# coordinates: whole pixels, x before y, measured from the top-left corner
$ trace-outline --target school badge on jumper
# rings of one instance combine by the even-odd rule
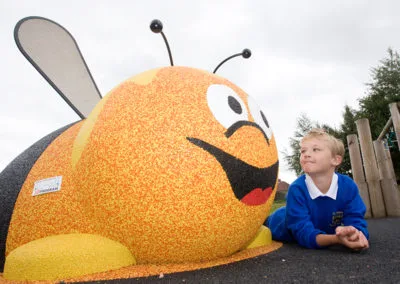
[[[343,215],[343,211],[339,211],[335,212],[332,212],[332,221],[330,225],[332,227],[343,226],[344,224],[342,223]]]

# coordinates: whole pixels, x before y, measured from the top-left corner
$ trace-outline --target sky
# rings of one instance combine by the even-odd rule
[[[63,25],[75,38],[102,96],[124,80],[147,70],[170,65],[168,55],[161,36],[153,34],[148,27],[152,19],[160,19],[164,26],[163,31],[168,39],[175,65],[192,67],[212,71],[224,58],[248,48],[252,51],[252,57],[246,60],[239,57],[227,62],[218,70],[218,74],[226,78],[241,88],[261,105],[275,135],[280,159],[280,178],[290,184],[297,176],[286,167],[282,151],[290,151],[289,140],[294,135],[297,119],[304,113],[313,121],[340,128],[345,104],[357,109],[359,99],[365,96],[367,89],[365,84],[371,81],[371,69],[379,65],[379,61],[386,57],[389,46],[397,52],[400,48],[400,0],[363,1],[316,0],[294,1],[283,0],[277,1],[262,0],[234,1],[207,0],[201,1],[139,1],[135,0],[93,1],[76,0],[62,1],[0,0],[0,51],[1,57],[0,80],[0,172],[22,152],[37,141],[51,132],[80,119],[22,55],[16,46],[13,36],[15,24],[21,19],[28,16],[42,16]]]

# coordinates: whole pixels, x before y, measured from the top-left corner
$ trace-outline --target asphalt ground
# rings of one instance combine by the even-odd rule
[[[368,227],[370,234],[370,249],[360,252],[353,252],[341,246],[337,246],[326,249],[318,250],[305,249],[295,244],[285,244],[279,249],[268,254],[230,264],[199,270],[141,278],[136,278],[89,282],[84,283],[191,283],[396,283],[400,283],[400,218],[368,219]]]

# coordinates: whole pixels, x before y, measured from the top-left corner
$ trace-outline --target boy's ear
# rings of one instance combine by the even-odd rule
[[[332,161],[334,166],[336,167],[340,165],[342,163],[343,157],[339,155],[335,155],[334,157],[333,155]]]

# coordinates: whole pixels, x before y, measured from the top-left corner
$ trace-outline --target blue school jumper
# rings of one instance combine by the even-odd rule
[[[264,225],[270,228],[274,240],[290,242],[295,240],[302,246],[309,248],[321,248],[316,242],[316,236],[319,234],[335,234],[335,228],[338,226],[353,226],[364,233],[367,239],[370,237],[367,229],[367,224],[364,218],[366,208],[361,198],[356,184],[352,179],[344,175],[336,173],[338,177],[338,187],[336,200],[326,196],[322,196],[312,199],[306,185],[306,175],[302,175],[291,184],[288,191],[286,207],[282,207],[269,216]]]

